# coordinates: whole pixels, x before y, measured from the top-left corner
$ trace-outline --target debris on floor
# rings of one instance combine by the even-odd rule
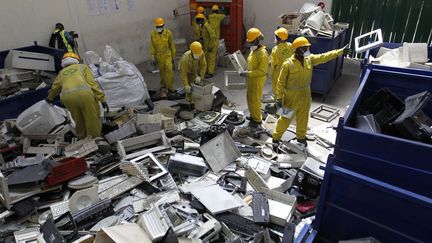
[[[160,100],[148,107],[124,108],[105,114],[103,125],[103,137],[78,140],[75,138],[73,121],[64,109],[48,105],[41,101],[25,111],[16,119],[2,121],[0,129],[0,202],[0,242],[43,241],[52,242],[136,242],[137,237],[142,242],[291,242],[306,223],[310,223],[315,214],[328,153],[323,153],[311,146],[305,147],[295,143],[295,127],[290,127],[278,148],[274,152],[271,136],[278,116],[268,115],[262,128],[250,128],[244,112],[232,110],[221,104],[219,109],[192,109],[182,101]],[[325,123],[307,132],[309,141],[315,140],[328,151],[335,143],[335,131],[330,123]],[[194,89],[197,96],[213,95],[211,87],[207,84]]]

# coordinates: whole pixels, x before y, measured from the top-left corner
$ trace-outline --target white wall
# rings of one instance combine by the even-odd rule
[[[188,0],[135,0],[136,5],[134,11],[128,11],[127,0],[119,0],[120,6],[120,13],[110,13],[94,16],[88,15],[87,0],[28,0],[24,1],[10,0],[1,0],[0,7],[0,50],[6,50],[31,45],[36,41],[41,45],[47,46],[53,29],[56,22],[62,22],[67,30],[76,30],[80,36],[79,41],[81,54],[88,50],[93,50],[101,54],[106,44],[112,45],[125,59],[135,63],[143,62],[149,58],[149,39],[150,31],[153,27],[153,19],[158,16],[165,18],[167,27],[172,29],[175,37],[185,37],[191,33],[187,17],[181,16],[175,19],[172,13],[174,8],[188,3]]]
[[[331,11],[331,6],[332,0],[273,0],[269,1],[261,0],[244,0],[244,23],[247,30],[252,27],[256,27],[260,29],[263,33],[265,38],[263,43],[269,48],[273,47],[274,35],[274,31],[280,22],[278,18],[281,14],[285,13],[289,13],[297,11],[302,7],[305,2],[308,2],[317,4],[320,2],[324,2],[325,6],[324,11],[329,12]]]

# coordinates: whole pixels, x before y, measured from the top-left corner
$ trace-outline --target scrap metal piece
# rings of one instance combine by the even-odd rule
[[[253,156],[247,160],[247,165],[253,169],[257,172],[265,176],[269,174],[270,168],[272,164],[271,162],[265,159],[255,156]]]
[[[324,176],[325,168],[326,165],[317,160],[314,159],[310,157],[308,158],[307,158],[303,165],[302,164],[301,170],[305,172],[313,175],[316,177],[317,177],[322,180]]]
[[[146,163],[144,164],[150,163],[149,166],[156,166],[157,168],[157,172],[151,176],[150,175],[149,182],[151,182],[163,176],[168,173],[167,169],[165,168],[153,154],[149,153],[149,154],[144,155],[131,160],[132,163]]]
[[[43,181],[47,177],[50,172],[50,165],[48,161],[44,162],[46,163],[30,166],[25,168],[19,169],[16,170],[7,177],[7,182],[9,186],[22,184],[29,183],[39,182]]]
[[[137,186],[143,182],[144,181],[134,176],[130,176],[132,177],[129,177],[125,180],[106,189],[107,190],[101,191],[99,193],[99,198],[101,199],[110,198],[108,199],[113,199],[126,192]]]
[[[98,191],[99,195],[102,191],[108,190],[107,189],[116,185],[128,179],[128,176],[124,174],[122,174],[120,175],[111,177],[100,180],[98,186]]]
[[[162,238],[168,230],[173,225],[167,220],[166,220],[160,209],[158,205],[152,205],[152,207],[146,212],[140,215],[139,216],[138,221],[138,225],[142,228],[149,234],[152,241]]]
[[[233,209],[238,208],[243,206],[243,204],[239,202],[230,194],[226,191],[222,189],[219,185],[211,185],[211,186],[200,188],[193,188],[190,193],[201,202],[212,214],[216,214],[228,211]]]
[[[269,188],[267,184],[262,178],[254,169],[250,168],[248,168],[245,172],[245,176],[248,180],[249,183],[255,191],[259,192],[263,192]]]
[[[39,235],[40,234],[39,227],[35,227],[37,228],[28,228],[18,231],[16,231],[12,234],[14,234],[14,238],[16,243],[23,243],[32,242],[36,242],[37,238]]]
[[[375,48],[383,44],[383,40],[382,33],[381,29],[377,29],[375,30],[364,34],[357,37],[355,37],[355,52],[357,53],[361,53]],[[363,38],[367,38],[368,40],[367,40],[363,43],[367,43],[366,45],[362,46],[360,46],[360,43]],[[372,39],[372,42],[369,42],[369,38],[370,39]],[[373,35],[373,39],[372,37]]]
[[[236,70],[237,70],[238,74],[240,74],[246,71],[247,71],[247,64],[246,60],[240,50],[238,50],[232,54],[228,55],[229,59]]]
[[[119,166],[123,173],[133,176],[135,176],[142,180],[147,181],[151,180],[150,179],[149,174],[147,167],[143,164],[136,163],[128,161],[122,161]]]
[[[253,192],[252,196],[253,198],[252,205],[253,203],[253,222],[261,224],[265,224],[269,223],[270,219],[269,209],[269,205],[266,193],[262,192]]]
[[[111,144],[115,142],[125,138],[136,133],[136,129],[135,125],[134,120],[130,120],[119,127],[120,128],[116,130],[109,133],[105,135],[105,139]]]
[[[57,202],[59,203],[51,204],[50,207],[51,213],[54,219],[55,219],[64,214],[70,211],[69,206],[69,200],[64,200],[66,201]]]
[[[214,218],[210,215],[206,213],[203,216],[206,221],[201,225],[197,228],[192,231],[188,236],[188,238],[194,238],[202,240],[204,242],[208,242],[215,236],[220,232],[222,227],[219,221]]]
[[[26,154],[42,154],[46,155],[51,154],[60,155],[61,153],[61,148],[63,143],[63,139],[64,135],[59,135],[55,134],[57,135],[35,136],[30,136],[28,135],[24,137],[23,142],[23,153]],[[55,139],[55,140],[54,144],[40,144],[37,146],[31,146],[32,142],[32,140],[46,140],[48,139]]]
[[[146,134],[156,132],[162,129],[162,116],[159,112],[158,114],[137,114],[136,121],[135,121],[137,129],[137,130],[144,134]]]
[[[84,157],[89,154],[98,150],[98,147],[94,139],[82,139],[75,143],[69,145],[64,148],[64,153],[66,157]]]
[[[321,104],[321,105],[314,109],[310,114],[311,117],[322,121],[329,122],[339,116],[340,109],[325,105]]]
[[[25,167],[33,165],[41,164],[45,159],[46,158],[42,155],[44,154],[38,154],[34,157],[29,157],[19,156],[14,160],[4,164],[3,169],[7,170],[8,169],[12,169],[16,168]]]
[[[96,224],[88,231],[92,232],[96,232],[103,228],[108,227],[110,227],[118,224],[119,222],[120,224],[120,220],[119,216],[115,215],[114,215],[107,217],[101,220]]]
[[[208,168],[204,161],[201,157],[192,156],[184,154],[176,153],[170,157],[168,165],[168,170],[172,173],[176,173],[184,175],[198,176],[202,176]]]
[[[87,207],[71,215],[77,224],[98,216],[110,210],[111,206],[111,200],[108,198],[104,198],[98,202]]]
[[[215,216],[216,219],[224,223],[228,226],[230,230],[237,232],[243,235],[252,236],[257,233],[261,231],[261,226],[248,219],[238,215],[231,213],[223,213]]]
[[[164,131],[156,132],[118,141],[117,146],[118,153],[122,159],[129,160],[145,154],[155,152],[166,149],[170,147],[169,143]],[[134,151],[140,149],[152,146],[158,146],[144,150],[128,154],[128,152]]]
[[[274,190],[265,190],[266,195],[267,193],[269,207],[270,217],[270,222],[280,226],[284,226],[289,220],[293,213],[295,209],[294,205],[296,204],[296,197],[284,193],[278,192]]]
[[[222,170],[228,165],[234,161],[241,156],[241,154],[230,135],[229,135],[228,131],[225,131],[204,144],[200,146],[200,150],[207,162],[210,166],[213,171],[217,173]]]

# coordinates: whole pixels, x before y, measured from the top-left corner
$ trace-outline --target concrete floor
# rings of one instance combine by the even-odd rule
[[[312,110],[321,104],[325,104],[339,108],[341,112],[341,116],[343,116],[357,88],[360,74],[360,62],[352,59],[345,59],[342,75],[337,79],[333,87],[323,102],[322,96],[316,95],[313,96]],[[215,76],[209,80],[214,81],[214,85],[221,89],[230,102],[234,103],[236,106],[236,110],[243,111],[247,109],[246,98],[246,91],[244,88],[235,90],[226,88],[224,77],[225,70],[233,70],[233,68],[223,68],[219,67],[216,72]],[[137,65],[144,77],[149,90],[159,90],[159,74],[153,74],[147,71],[145,64]],[[271,79],[267,78],[264,90],[264,94],[271,93]],[[175,88],[182,87],[177,69],[174,74],[175,78]],[[309,127],[312,128],[322,123],[321,121],[314,119],[309,119]],[[337,126],[338,119],[334,119],[332,123]],[[241,78],[238,76],[231,76],[234,78]]]

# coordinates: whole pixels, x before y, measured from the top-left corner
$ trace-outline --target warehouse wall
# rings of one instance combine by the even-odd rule
[[[269,48],[273,47],[274,33],[273,33],[279,22],[278,16],[284,13],[289,13],[297,11],[302,7],[305,2],[315,3],[324,2],[325,4],[325,11],[330,13],[331,9],[332,0],[273,0],[269,1],[257,0],[244,0],[244,23],[247,30],[251,27],[256,27],[260,28],[263,33],[265,37],[264,44]]]
[[[109,44],[119,51],[120,55],[132,62],[139,63],[149,58],[149,39],[150,31],[153,27],[153,18],[160,16],[166,19],[167,27],[173,30],[175,37],[185,37],[190,31],[187,17],[173,18],[173,8],[189,3],[187,0],[163,0],[159,1],[125,0],[117,0],[120,4],[120,13],[113,12],[94,16],[89,15],[87,0],[29,0],[25,1],[7,0],[2,0],[0,10],[0,50],[11,49],[31,45],[36,41],[41,45],[48,45],[50,35],[56,22],[62,22],[68,30],[76,30],[80,36],[79,41],[81,53],[88,50],[93,50],[101,54],[105,45]],[[135,3],[135,7],[130,12],[127,5],[131,2]]]

